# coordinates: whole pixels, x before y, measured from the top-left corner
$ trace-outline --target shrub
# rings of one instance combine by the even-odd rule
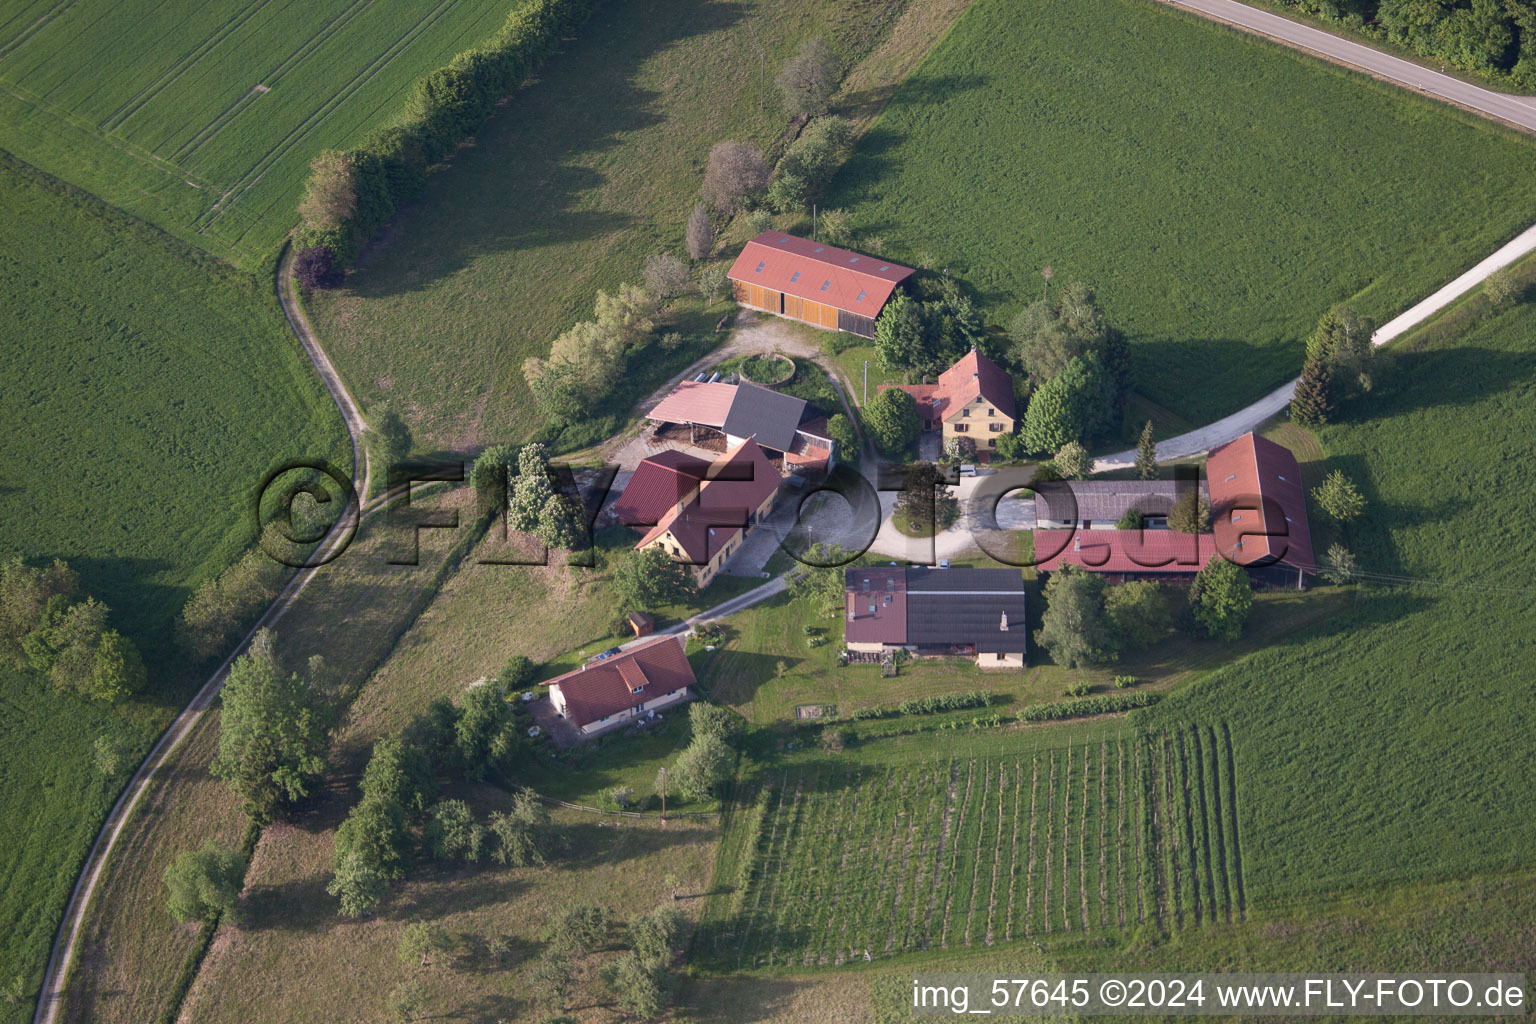
[[[1507,266],[1491,274],[1484,282],[1484,294],[1496,309],[1513,303],[1520,297],[1522,290],[1513,267]]]
[[[1052,721],[1086,716],[1121,712],[1152,705],[1160,699],[1160,695],[1146,692],[1134,692],[1124,694],[1102,695],[1067,701],[1063,701],[1034,705],[1024,708],[1019,717],[1020,721],[1031,722]]]
[[[293,272],[300,285],[310,290],[339,288],[345,277],[340,268],[336,266],[336,255],[331,247],[323,245],[315,245],[300,251],[294,259]]]
[[[902,714],[928,714],[973,708],[987,707],[991,701],[991,695],[981,691],[935,695],[907,700],[898,705],[897,710]]]
[[[1071,684],[1066,690],[1066,695],[1073,697],[1080,697],[1087,696],[1092,690],[1092,684],[1085,681]]]
[[[1133,687],[1137,685],[1139,681],[1136,677],[1128,675],[1117,675],[1113,677],[1113,686],[1117,689],[1125,689]]]

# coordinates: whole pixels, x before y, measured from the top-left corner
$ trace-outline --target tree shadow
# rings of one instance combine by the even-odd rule
[[[423,196],[399,212],[360,258],[346,288],[365,298],[416,292],[467,267],[479,254],[530,249],[604,237],[636,224],[636,216],[623,210],[582,208],[609,180],[608,174],[587,166],[593,156],[618,147],[626,136],[663,123],[662,93],[636,85],[636,75],[644,61],[692,36],[726,30],[742,20],[745,5],[704,0],[672,0],[664,17],[625,20],[623,33],[600,17],[594,18],[481,128],[430,180]],[[484,196],[482,204],[464,204],[465,194]],[[622,173],[645,174],[646,168],[625,168]]]

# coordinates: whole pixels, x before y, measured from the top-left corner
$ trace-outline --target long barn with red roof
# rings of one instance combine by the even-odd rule
[[[898,286],[915,272],[893,262],[776,231],[767,231],[748,241],[726,276],[733,282],[733,298],[741,305],[824,328],[847,332],[873,339],[875,319]]]

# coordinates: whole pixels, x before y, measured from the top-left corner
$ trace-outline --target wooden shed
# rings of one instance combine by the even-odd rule
[[[654,619],[650,614],[639,611],[628,614],[628,622],[636,637],[641,637],[651,634],[654,629]]]

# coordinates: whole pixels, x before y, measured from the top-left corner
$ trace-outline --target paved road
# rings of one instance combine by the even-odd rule
[[[1326,31],[1230,0],[1163,0],[1172,6],[1184,8],[1354,67],[1412,89],[1512,124],[1536,133],[1536,99],[1505,94],[1467,82]]]
[[[232,663],[259,630],[275,625],[313,578],[314,569],[298,571],[251,629],[163,733],[128,782],[99,831],[73,891],[51,951],[33,1020],[35,1024],[54,1024],[63,1002],[64,988],[76,950],[85,914],[115,844],[154,776],[180,746],[220,692]],[[360,499],[367,496],[371,470],[360,437],[366,428],[357,405],[319,345],[291,291],[290,250],[280,262],[277,272],[277,291],[284,313],[343,415],[353,447],[353,479],[361,472]],[[367,516],[381,509],[388,495],[382,495],[361,507],[349,506],[322,544],[319,554],[324,557],[346,540],[352,516]]]

